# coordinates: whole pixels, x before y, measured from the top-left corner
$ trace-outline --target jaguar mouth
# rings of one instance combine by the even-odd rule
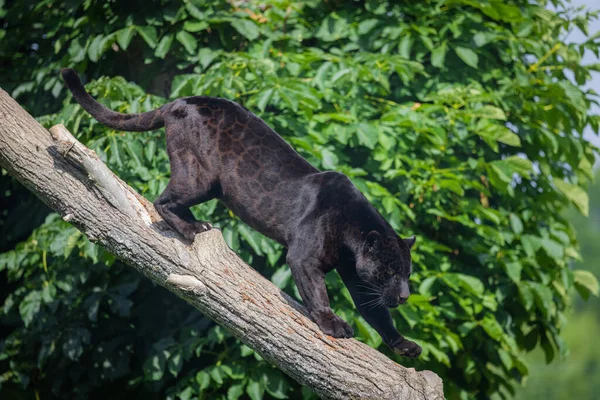
[[[395,308],[402,304],[406,303],[407,299],[405,298],[400,298],[399,296],[399,298],[387,300],[385,303],[385,305],[389,308]]]

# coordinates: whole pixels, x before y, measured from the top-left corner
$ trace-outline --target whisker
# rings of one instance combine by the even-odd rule
[[[374,299],[368,301],[363,304],[368,305],[370,305],[375,306],[384,304],[384,300],[383,296],[380,295]]]
[[[373,288],[365,286],[357,285],[357,286],[362,289],[357,290],[362,294],[368,295],[371,296],[378,296],[376,297],[382,296],[382,292],[381,289],[377,288]]]
[[[380,297],[379,302],[375,303],[368,308],[371,309],[372,309],[376,307],[383,306],[385,305],[382,297],[381,299]]]
[[[380,291],[380,289],[378,288],[366,286],[361,285],[357,285],[357,287],[358,287],[371,290],[374,291]]]
[[[381,293],[376,292],[360,291],[358,292],[361,294],[371,296],[381,296]]]
[[[359,283],[361,284],[357,284],[357,286],[362,287],[374,289],[378,289],[378,287],[372,284],[368,284],[370,285]]]
[[[367,289],[374,292],[378,292],[377,293],[381,292],[381,289],[376,287],[370,286],[360,285],[360,284],[356,286],[365,289]]]
[[[362,285],[368,287],[378,289],[378,287],[374,284],[364,280],[361,280],[359,284],[357,285]]]
[[[371,300],[361,303],[362,307],[363,306],[367,305],[373,302],[375,300]]]
[[[362,305],[366,306],[367,305],[373,304],[377,305],[379,303],[383,303],[383,298],[380,296],[376,298],[368,301],[361,304]]]
[[[369,309],[375,308],[380,306],[384,304],[382,289],[374,284],[364,280],[361,280],[360,283],[357,283],[356,286],[366,290],[359,290],[360,293],[374,297],[373,299],[363,302],[360,306],[365,306]]]

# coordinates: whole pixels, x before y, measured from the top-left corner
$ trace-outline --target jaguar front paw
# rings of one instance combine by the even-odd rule
[[[394,353],[410,358],[418,358],[422,351],[422,349],[420,346],[413,342],[404,338],[401,338],[389,344],[388,345]]]

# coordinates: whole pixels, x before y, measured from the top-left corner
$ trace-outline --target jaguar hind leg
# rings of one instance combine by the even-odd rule
[[[195,219],[189,208],[194,205],[203,203],[215,197],[213,181],[207,171],[203,171],[195,155],[191,151],[179,150],[175,152],[170,152],[169,156],[171,165],[171,178],[166,188],[160,196],[155,200],[154,204],[157,211],[165,221],[170,226],[188,240],[193,240],[195,235],[211,229],[212,225],[208,222]]]

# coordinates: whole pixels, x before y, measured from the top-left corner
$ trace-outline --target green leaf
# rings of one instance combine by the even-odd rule
[[[315,85],[319,87],[322,91],[327,85],[327,79],[326,79],[333,65],[331,62],[327,61],[322,64],[321,65],[317,70],[315,75],[313,79]]]
[[[447,51],[447,44],[446,42],[442,42],[442,44],[433,50],[431,54],[431,64],[436,67],[441,69],[444,65],[444,63]]]
[[[180,350],[170,356],[167,363],[167,367],[170,373],[175,377],[177,377],[177,376],[181,370],[183,363],[183,358]]]
[[[530,282],[529,284],[533,291],[534,295],[535,302],[537,306],[542,312],[542,313],[547,320],[553,313],[554,309],[554,305],[552,291],[548,287],[536,282]]]
[[[437,361],[445,365],[445,366],[450,367],[450,361],[448,355],[444,352],[440,350],[435,346],[429,344],[424,348],[428,349],[426,350],[433,355]]]
[[[157,35],[156,28],[152,26],[136,26],[135,28],[140,35],[148,45],[150,48],[154,49],[157,45]]]
[[[94,38],[94,39],[90,44],[88,48],[88,55],[91,61],[96,63],[99,59],[103,51],[102,47],[103,35],[99,35]]]
[[[530,287],[526,282],[520,282],[522,283],[518,284],[519,294],[522,303],[526,310],[529,311],[531,310],[533,306],[535,301],[533,291]]]
[[[473,36],[473,40],[477,47],[481,47],[486,45],[488,43],[492,42],[497,36],[494,34],[487,32],[480,32],[482,31],[478,32]]]
[[[148,162],[152,162],[155,156],[156,152],[156,143],[154,140],[150,140],[146,145],[144,149],[144,153],[145,157]]]
[[[335,84],[338,81],[343,77],[351,73],[353,69],[347,68],[344,69],[341,69],[338,71],[331,77],[330,82],[331,84]]]
[[[254,400],[262,400],[264,391],[264,387],[258,382],[251,379],[246,388],[246,392],[251,399]]]
[[[504,265],[507,274],[511,279],[514,282],[520,282],[521,278],[522,264],[519,262],[509,262]]]
[[[509,129],[501,125],[490,123],[486,120],[482,120],[477,124],[476,133],[483,138],[487,138],[516,147],[521,147],[521,142],[520,137]],[[489,118],[496,117],[496,119],[506,119],[503,110],[493,107],[493,110],[486,108],[484,108],[476,114]]]
[[[521,142],[520,137],[509,129],[505,127],[501,127],[496,133],[494,139],[499,142],[504,143],[511,146],[517,147],[521,147]]]
[[[244,391],[244,383],[240,383],[235,385],[230,386],[227,392],[227,400],[235,400],[239,399],[239,397],[243,395]]]
[[[523,225],[520,219],[516,214],[510,212],[509,216],[510,224],[513,231],[517,236],[523,232]]]
[[[489,336],[493,339],[498,342],[503,341],[504,333],[502,328],[496,319],[491,314],[486,314],[484,318],[480,322],[482,327]]]
[[[71,58],[72,62],[82,62],[86,55],[86,51],[83,45],[82,46],[83,42],[82,38],[77,40],[73,40],[69,46],[68,53]],[[25,90],[27,86],[33,86],[33,82],[26,82],[16,87],[12,94],[12,97],[17,97],[21,89]]]
[[[372,124],[362,122],[357,127],[357,135],[360,143],[370,149],[374,148],[378,141],[378,130],[376,126]]]
[[[128,140],[124,142],[125,148],[133,161],[139,166],[141,167],[142,165],[143,150],[142,146],[140,142],[136,140]]]
[[[178,394],[179,400],[187,400],[191,399],[193,394],[194,394],[194,389],[191,388],[193,387],[188,386],[182,391]]]
[[[557,259],[562,259],[564,256],[564,247],[559,243],[551,239],[545,238],[540,239],[540,243],[542,247],[550,257]]]
[[[378,25],[380,21],[379,19],[371,18],[372,19],[367,19],[360,22],[358,26],[358,32],[360,35],[364,35],[370,32],[374,27]]]
[[[466,64],[474,68],[477,68],[478,64],[479,57],[478,56],[474,51],[468,48],[457,46],[454,50],[458,57]]]
[[[477,110],[476,111],[477,115],[488,118],[499,120],[506,120],[506,116],[505,112],[501,109],[497,107],[490,105],[485,105]],[[503,134],[498,134],[499,137]],[[508,135],[506,132],[504,135]]]
[[[261,91],[261,92],[258,97],[257,103],[257,107],[259,108],[261,112],[265,112],[264,111],[271,98],[275,89],[272,88]]]
[[[282,87],[278,91],[279,94],[288,108],[295,112],[299,111],[298,110],[299,104],[300,103],[298,98],[297,97],[295,92],[291,91],[288,89]]]
[[[575,285],[580,293],[584,299],[587,299],[589,294],[590,293],[597,297],[600,297],[600,287],[597,279],[595,275],[589,271],[583,270],[574,270],[573,272]]]
[[[253,354],[254,354],[254,350],[251,348],[243,344],[240,347],[240,353],[242,357],[247,357]]]
[[[66,259],[71,255],[73,250],[79,245],[82,234],[79,230],[74,230],[72,234],[69,237],[66,244],[63,249],[63,254],[65,259]]]
[[[158,58],[164,59],[170,48],[173,41],[173,35],[171,34],[166,34],[161,40],[158,44],[157,48],[155,50],[155,56],[160,57]]]
[[[44,303],[48,304],[52,302],[55,299],[57,291],[56,290],[56,285],[55,287],[52,283],[48,283],[50,284],[45,285],[42,290],[42,298],[44,302]]]
[[[410,51],[413,43],[413,39],[411,34],[407,34],[405,35],[404,35],[400,42],[398,49],[399,54],[401,57],[406,59],[410,59]]]
[[[432,276],[427,278],[422,281],[419,287],[419,293],[420,293],[424,295],[429,295],[431,294],[430,290],[434,283],[436,282],[437,278],[436,276]]]
[[[30,291],[22,300],[19,305],[19,312],[25,326],[29,326],[40,309],[42,302],[41,292],[36,291]]]
[[[518,30],[515,34],[519,37],[525,37],[529,35],[534,27],[534,25],[532,21],[526,21],[518,25]]]
[[[205,19],[206,19],[206,15],[197,7],[192,3],[194,2],[185,2],[185,7],[191,16],[201,21]]]
[[[472,276],[461,274],[457,274],[458,279],[461,281],[463,287],[472,293],[476,295],[481,295],[484,291],[484,286],[480,279]]]
[[[188,53],[193,54],[195,53],[197,46],[197,42],[193,35],[185,31],[181,31],[177,33],[176,38],[184,47]]]
[[[323,149],[321,152],[322,160],[322,164],[325,169],[332,170],[336,169],[336,168],[338,164],[339,160],[336,154],[335,153],[328,149]]]
[[[578,167],[588,178],[593,179],[594,175],[593,166],[590,162],[587,157],[583,157],[580,161],[578,165]]]
[[[459,181],[452,179],[443,179],[445,180],[440,180],[438,183],[439,187],[442,188],[450,190],[460,196],[463,196],[465,192],[461,185]]]
[[[545,332],[545,334],[541,336],[540,345],[544,351],[546,359],[546,363],[548,364],[554,359],[555,353],[554,346],[553,348],[552,343],[548,337],[549,332]]]
[[[584,216],[589,216],[589,197],[586,191],[579,186],[574,184],[568,183],[558,178],[554,178],[553,182],[557,189],[567,197],[577,208]]]
[[[204,47],[199,50],[198,55],[199,60],[203,68],[207,68],[216,57],[218,57],[219,53],[218,51],[214,51],[211,49]]]
[[[196,375],[196,382],[197,382],[199,386],[201,391],[204,390],[209,387],[210,383],[210,376],[205,369],[201,371],[199,371]]]
[[[528,256],[533,258],[538,249],[542,246],[541,241],[539,237],[531,235],[522,235],[521,240],[524,249]]]
[[[284,289],[290,281],[292,276],[290,268],[284,265],[277,269],[275,273],[272,275],[271,280],[278,288]]]
[[[497,173],[500,179],[507,183],[512,181],[512,175],[516,173],[526,178],[530,179],[530,174],[533,168],[531,161],[522,158],[518,156],[511,156],[503,160],[494,161],[489,164],[492,169]]]
[[[253,40],[257,39],[260,34],[258,26],[252,21],[247,19],[237,19],[233,21],[232,20],[231,24],[237,31],[249,40]]]
[[[164,375],[164,371],[166,359],[164,354],[160,353],[155,353],[145,361],[143,368],[146,379],[153,381],[158,381],[162,379]]]
[[[181,97],[192,94],[192,91],[199,81],[199,80],[197,75],[177,75],[173,80],[172,85],[172,89],[171,96],[175,98],[177,97]]]
[[[209,374],[212,380],[218,384],[219,386],[223,385],[223,375],[220,368],[216,366],[215,366],[210,369]]]
[[[266,381],[266,385],[265,389],[271,396],[277,399],[285,399],[289,397],[285,394],[290,391],[289,385],[283,374],[280,371],[273,369],[267,371],[264,375]]]
[[[208,28],[209,24],[205,21],[186,21],[183,26],[183,30],[194,33],[201,31]]]
[[[134,26],[130,26],[128,27],[117,31],[116,36],[117,42],[122,50],[126,50],[128,47],[132,39],[135,35],[136,31]]]
[[[252,248],[256,254],[261,255],[263,254],[260,244],[260,234],[255,231],[250,230],[246,225],[239,225],[238,228],[240,234],[244,239]]]

